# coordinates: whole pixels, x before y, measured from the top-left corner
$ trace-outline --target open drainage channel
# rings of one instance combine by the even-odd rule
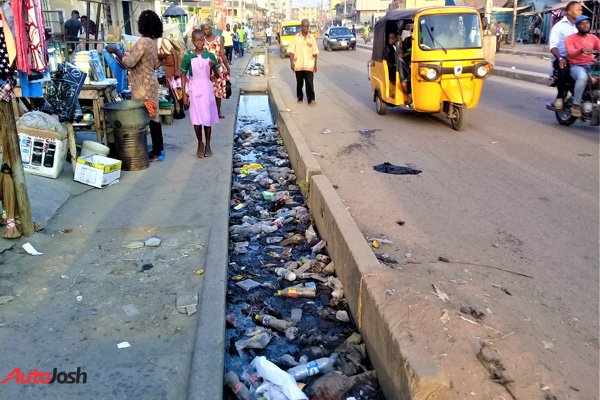
[[[230,248],[226,315],[225,378],[224,399],[270,399],[274,400],[325,399],[383,399],[374,371],[366,356],[365,346],[350,318],[340,281],[334,275],[333,265],[326,253],[325,242],[321,240],[311,223],[311,218],[272,116],[267,95],[243,94],[240,98],[234,143],[233,172],[230,219]]]
[[[256,76],[260,76],[264,75],[264,66],[266,58],[265,53],[258,53],[253,55],[247,65],[244,73],[247,75]]]

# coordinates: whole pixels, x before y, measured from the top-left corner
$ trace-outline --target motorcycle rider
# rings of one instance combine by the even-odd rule
[[[550,33],[549,44],[550,50],[553,56],[553,66],[557,80],[557,97],[554,103],[555,110],[562,110],[564,105],[564,100],[568,91],[568,73],[565,42],[565,38],[570,35],[578,32],[574,22],[576,18],[582,14],[582,5],[577,1],[570,1],[566,7],[567,14],[558,22],[554,25]]]
[[[575,23],[578,33],[565,37],[565,44],[567,52],[567,56],[570,66],[570,73],[575,82],[573,97],[573,105],[571,109],[571,115],[574,117],[581,117],[581,102],[583,94],[588,82],[588,73],[592,71],[592,68],[596,61],[592,51],[600,51],[600,38],[594,35],[589,33],[591,28],[590,17],[582,15],[575,18]]]

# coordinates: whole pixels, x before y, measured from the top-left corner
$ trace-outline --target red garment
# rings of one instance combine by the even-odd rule
[[[592,34],[579,35],[579,33],[570,35],[565,38],[565,44],[567,51],[567,59],[571,65],[581,65],[592,64],[596,61],[594,55],[582,53],[580,49],[585,48],[600,51],[600,38]]]
[[[33,71],[43,71],[46,67],[46,45],[44,21],[41,5],[39,0],[12,0],[11,5],[14,14],[15,34],[15,39],[17,50],[17,64],[18,70],[29,74]]]
[[[30,75],[31,69],[28,59],[28,45],[29,41],[28,37],[26,24],[27,14],[23,0],[15,0],[11,2],[11,6],[14,16],[15,39],[17,52],[17,69]]]

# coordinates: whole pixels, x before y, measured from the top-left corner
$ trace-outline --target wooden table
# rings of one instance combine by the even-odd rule
[[[113,101],[116,85],[112,84],[102,85],[97,85],[85,84],[80,93],[78,99],[81,100],[91,100],[94,119],[94,129],[96,133],[98,143],[103,143],[102,139],[104,135],[104,145],[109,144],[105,127],[106,125],[102,108],[103,104]],[[22,97],[22,92],[20,86],[15,86],[14,91],[16,97]],[[15,101],[13,101],[13,107],[15,110],[15,115],[19,116],[18,107]]]

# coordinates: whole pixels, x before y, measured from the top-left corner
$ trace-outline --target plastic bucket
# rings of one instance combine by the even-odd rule
[[[109,147],[97,142],[87,140],[83,142],[81,150],[81,156],[100,155],[106,157],[108,156],[110,151]]]

